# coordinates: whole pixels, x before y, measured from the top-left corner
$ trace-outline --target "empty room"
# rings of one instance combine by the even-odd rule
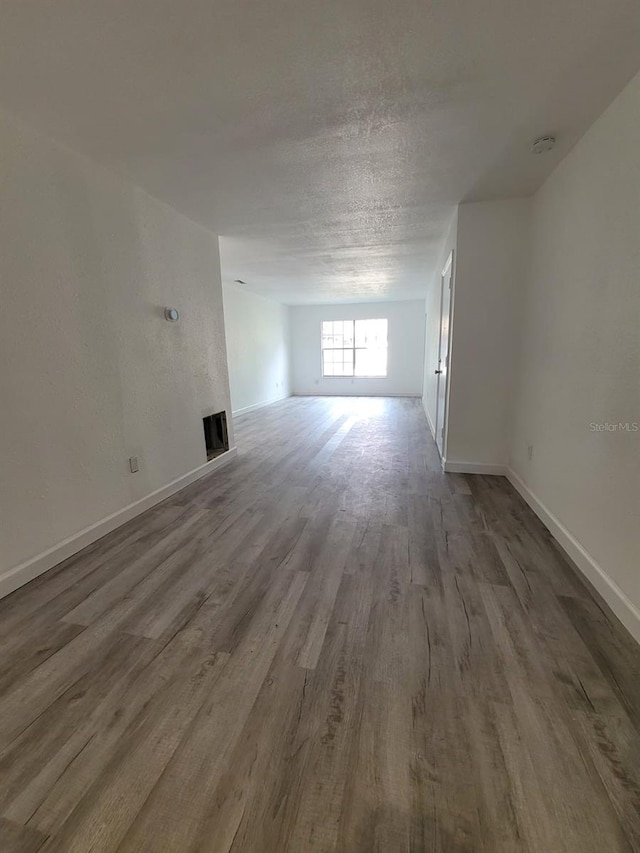
[[[0,9],[0,778],[0,853],[640,853],[640,7],[637,0],[314,2],[180,0],[91,2],[23,0]]]

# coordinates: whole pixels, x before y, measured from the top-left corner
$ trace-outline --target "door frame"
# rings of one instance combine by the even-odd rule
[[[447,338],[447,361],[444,379],[445,384],[444,393],[444,410],[442,418],[442,453],[438,445],[437,435],[438,425],[441,375],[437,375],[436,380],[435,434],[434,439],[441,457],[441,463],[444,471],[446,459],[448,410],[449,406],[449,379],[451,359],[451,347],[453,319],[454,289],[454,250],[452,249],[449,254],[440,274],[440,297],[437,356],[439,363],[442,340],[442,327],[445,281],[448,274],[450,274],[449,285],[450,292],[449,307],[449,316]]]

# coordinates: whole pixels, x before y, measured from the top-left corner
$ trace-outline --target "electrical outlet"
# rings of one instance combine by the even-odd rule
[[[527,448],[527,456],[529,461],[531,461],[533,456],[533,449],[534,449],[532,444],[529,444]]]
[[[129,458],[129,465],[131,473],[135,473],[139,471],[139,464],[137,456],[133,456]]]

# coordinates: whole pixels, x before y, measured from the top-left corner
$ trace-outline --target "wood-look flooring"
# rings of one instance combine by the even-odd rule
[[[340,853],[464,852],[609,853],[640,850],[640,653],[637,646],[570,568],[549,534],[504,478],[443,474],[418,400],[301,398],[285,401],[237,419],[238,460],[147,512],[0,602],[0,850],[4,853],[193,853]]]

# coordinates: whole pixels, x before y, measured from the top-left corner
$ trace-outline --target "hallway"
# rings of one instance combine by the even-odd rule
[[[115,851],[122,853],[321,853],[528,851],[532,853],[611,853],[640,850],[640,650],[569,567],[547,531],[504,478],[444,474],[418,398],[292,398],[236,419],[237,461],[188,487],[0,602],[0,847],[4,853]]]

